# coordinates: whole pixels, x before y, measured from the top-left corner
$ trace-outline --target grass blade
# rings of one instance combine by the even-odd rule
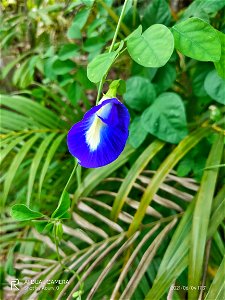
[[[196,289],[189,289],[188,291],[189,299],[197,299],[199,291],[197,287],[200,285],[200,280],[201,280],[204,255],[206,241],[209,222],[212,202],[213,197],[219,168],[214,169],[209,169],[204,171],[196,201],[195,211],[194,209],[191,237],[191,247],[189,259],[189,263],[188,284],[190,286],[196,287]],[[221,159],[223,150],[223,135],[219,135],[216,141],[213,145],[206,163],[206,167],[220,164]]]
[[[141,199],[139,207],[129,228],[128,233],[128,237],[132,235],[139,227],[145,215],[146,210],[160,186],[170,171],[184,155],[190,151],[207,133],[208,129],[206,128],[200,128],[182,140],[180,143],[173,151],[164,161],[161,165],[158,170],[153,177],[151,182],[146,189]]]
[[[224,282],[225,274],[225,255],[222,261],[214,279],[207,294],[205,298],[205,300],[212,300],[210,299],[216,300],[220,300],[224,299],[225,291],[225,280]]]
[[[38,168],[42,158],[47,148],[56,134],[57,133],[53,133],[51,134],[45,138],[38,148],[38,149],[33,159],[30,169],[28,182],[27,197],[27,205],[30,206],[31,195],[35,178],[36,174]]]
[[[6,200],[12,183],[18,169],[21,163],[28,152],[32,146],[40,136],[39,134],[36,134],[27,141],[26,142],[21,148],[20,150],[14,158],[11,165],[10,166],[6,175],[5,181],[4,184],[4,188],[2,201],[2,205],[3,207]]]
[[[39,181],[39,198],[40,196],[42,187],[45,176],[47,172],[49,166],[53,157],[59,146],[65,136],[65,134],[61,134],[55,139],[50,148],[47,154],[45,162],[42,169]]]
[[[121,185],[113,204],[111,215],[111,218],[115,221],[116,221],[129,193],[132,188],[135,181],[138,176],[143,170],[147,165],[152,158],[161,150],[165,143],[162,142],[158,140],[156,140],[148,146],[138,159],[135,162],[132,166],[126,177]]]

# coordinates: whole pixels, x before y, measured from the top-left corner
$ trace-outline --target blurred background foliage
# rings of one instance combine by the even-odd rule
[[[162,24],[171,27],[191,17],[199,18],[215,29],[221,42],[221,55],[219,61],[198,61],[175,50],[166,64],[158,68],[145,67],[132,60],[125,47],[110,69],[102,92],[106,92],[112,80],[122,79],[118,95],[128,106],[131,116],[130,136],[127,147],[117,161],[103,168],[92,170],[78,168],[69,189],[69,194],[72,204],[71,219],[57,218],[57,226],[46,228],[46,220],[25,220],[18,222],[11,217],[10,210],[13,204],[25,204],[32,210],[40,212],[51,218],[74,165],[74,161],[68,152],[66,144],[66,134],[71,125],[80,120],[85,112],[95,104],[97,93],[97,86],[87,78],[87,65],[99,54],[108,51],[122,9],[123,1],[84,0],[80,1],[33,0],[25,1],[3,0],[1,4],[1,96],[1,209],[2,213],[1,238],[1,260],[5,263],[1,270],[4,298],[29,299],[145,299],[188,299],[216,299],[222,299],[225,293],[224,278],[224,213],[225,209],[224,162],[224,98],[225,94],[224,71],[225,46],[224,1],[198,0],[193,1],[171,0],[128,1],[124,17],[118,36],[118,41],[123,40],[142,24],[143,30],[154,24]],[[180,105],[175,112],[177,119],[182,118],[176,138],[165,130],[159,134],[157,123],[162,115],[168,127],[172,118],[166,108],[167,103],[174,101],[174,96]],[[10,280],[20,278],[20,291],[10,290]],[[59,252],[63,263],[59,263],[53,232],[56,228]],[[36,280],[27,291],[22,281]],[[54,284],[45,280],[66,280],[66,284]],[[155,105],[155,99],[159,100],[166,105]],[[42,288],[39,292],[34,287]]]

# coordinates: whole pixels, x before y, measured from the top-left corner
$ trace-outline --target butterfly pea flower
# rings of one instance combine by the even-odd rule
[[[73,156],[77,158],[79,164],[84,167],[89,168],[96,168],[104,166],[116,160],[123,150],[125,146],[129,133],[128,129],[130,120],[130,116],[127,108],[116,98],[105,99],[103,98],[97,105],[86,112],[82,120],[72,126],[68,133],[67,142],[69,151]]]

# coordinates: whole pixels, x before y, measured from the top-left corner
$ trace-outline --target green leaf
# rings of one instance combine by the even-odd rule
[[[147,294],[146,299],[150,299],[159,300],[163,299],[163,295],[165,294],[172,284],[179,276],[188,265],[188,255],[190,235],[191,225],[192,221],[191,217],[193,213],[194,207],[194,201],[188,206],[188,207],[174,233],[161,262],[157,275],[153,283],[152,287]]]
[[[113,207],[111,212],[111,216],[113,220],[116,220],[125,202],[128,195],[131,190],[136,179],[143,170],[147,165],[152,158],[161,150],[164,145],[164,143],[160,141],[156,140],[157,141],[152,142],[143,152],[135,162],[130,169],[123,182],[121,185],[113,204]]]
[[[191,237],[190,243],[191,243],[189,259],[189,263],[188,286],[198,286],[202,277],[202,272],[204,257],[205,247],[209,222],[211,211],[211,207],[218,174],[218,169],[210,169],[204,171],[197,197],[193,217]],[[220,164],[222,156],[223,150],[223,136],[219,134],[216,141],[213,145],[206,163],[206,167]],[[197,299],[199,291],[197,290],[190,290],[189,288],[188,293],[190,299]]]
[[[175,144],[181,141],[187,134],[187,127],[186,120],[185,111],[183,103],[181,99],[176,93],[164,93],[159,96],[150,107],[145,110],[141,117],[142,126],[146,129],[145,130],[162,140]]]
[[[58,55],[59,59],[64,61],[65,60],[75,57],[78,53],[78,51],[79,47],[77,45],[73,44],[64,44],[60,49]]]
[[[77,26],[81,29],[83,28],[86,22],[91,11],[91,10],[87,8],[87,9],[80,10],[77,14],[76,12],[76,14],[73,21],[73,24],[77,24]]]
[[[196,18],[190,18],[172,27],[172,32],[174,36],[175,44],[175,48],[185,55],[200,61],[219,61],[221,53],[221,44],[218,36],[216,32],[213,27],[204,21],[200,19]]]
[[[137,37],[132,37],[127,41],[127,45],[128,51],[133,60],[139,64],[145,67],[160,67],[166,64],[172,54],[174,47],[174,40],[172,35],[170,31],[166,26],[159,24],[155,24],[147,29],[141,36]]]
[[[126,92],[124,95],[124,99],[128,106],[138,111],[142,111],[150,105],[154,100],[156,96],[155,88],[154,87],[152,83],[146,78],[140,77],[141,76],[136,76],[128,79],[126,83]]]
[[[219,75],[224,79],[225,79],[225,66],[224,68],[225,64],[225,34],[221,32],[217,31],[217,33],[220,39],[221,45],[221,56],[219,61],[214,63],[216,69]]]
[[[76,67],[76,65],[73,61],[69,60],[62,61],[58,60],[57,60],[53,62],[52,68],[53,70],[56,75],[62,75],[66,74],[71,71]]]
[[[1,126],[4,128],[9,129],[13,131],[16,131],[28,129],[30,127],[35,125],[35,123],[32,124],[31,120],[28,118],[21,115],[20,114],[9,111],[10,110],[1,109]]]
[[[133,154],[134,150],[130,145],[126,146],[123,152],[118,159],[109,165],[104,167],[95,169],[90,172],[83,180],[81,184],[76,191],[74,195],[73,202],[76,203],[81,196],[85,197],[86,196],[101,182],[110,174],[116,170],[125,163],[126,163],[132,154]]]
[[[211,299],[215,300],[219,300],[224,298],[225,292],[225,283],[224,279],[225,261],[225,255],[215,276],[208,292],[205,298],[205,300],[211,300]]]
[[[123,40],[126,41],[130,39],[130,38],[139,37],[141,36],[142,31],[142,27],[140,24],[137,29],[136,29]]]
[[[20,149],[20,150],[16,155],[13,160],[9,168],[5,177],[4,188],[2,199],[2,202],[4,206],[4,204],[6,200],[11,186],[14,178],[18,169],[22,162],[24,158],[37,139],[40,138],[40,134],[36,134],[27,141],[26,142]]]
[[[183,16],[184,18],[188,18],[192,16],[196,16],[200,13],[212,14],[223,8],[225,5],[224,1],[222,0],[195,0],[194,2],[189,5],[185,12]]]
[[[207,75],[212,69],[212,67],[211,63],[207,63],[201,62],[202,63],[197,63],[194,71],[192,77],[192,87],[194,95],[198,96],[199,97],[203,97],[207,96],[207,94],[204,88],[204,82]]]
[[[39,181],[39,195],[40,195],[42,187],[43,182],[48,169],[50,163],[52,159],[60,144],[65,136],[66,135],[62,134],[55,139],[50,148],[48,151],[45,162],[44,163],[41,173]]]
[[[106,53],[100,54],[97,56],[88,64],[87,69],[87,76],[89,80],[95,83],[96,83],[100,82],[104,75],[106,75],[110,67],[116,58],[117,52],[113,52],[109,53]]]
[[[62,126],[65,128],[66,123],[63,121],[54,113],[40,104],[27,98],[20,96],[19,96],[0,95],[1,99],[1,104],[14,110],[32,119],[40,124],[41,124],[48,128],[59,128],[57,127]]]
[[[163,92],[170,88],[173,84],[176,78],[177,74],[175,65],[168,63],[166,65],[158,69],[158,70],[154,78],[153,83],[155,84],[156,90],[159,94],[159,92]]]
[[[71,39],[81,39],[82,37],[81,31],[78,25],[79,24],[73,23],[75,24],[72,24],[69,28],[67,32],[67,37]]]
[[[225,105],[225,79],[221,78],[217,73],[216,70],[214,70],[209,73],[208,74],[206,78],[205,77],[204,87],[208,95],[213,99],[220,103]]]
[[[160,166],[154,176],[151,180],[149,184],[146,188],[144,193],[142,197],[137,211],[130,226],[127,234],[129,237],[137,231],[144,217],[147,208],[150,204],[160,185],[170,171],[184,156],[186,154],[207,134],[208,128],[200,128],[195,131],[181,141],[179,145],[171,152]]]
[[[31,220],[44,217],[45,216],[41,213],[30,209],[30,208],[23,204],[16,204],[12,206],[11,212],[11,216],[18,221],[24,221]]]
[[[129,129],[129,133],[128,144],[130,144],[132,147],[137,148],[142,144],[147,136],[148,133],[142,125],[141,121],[141,117],[137,116],[136,116],[132,122]]]
[[[33,220],[33,223],[36,229],[39,233],[42,233],[48,224],[48,221],[37,220]]]
[[[170,24],[171,20],[171,15],[170,8],[168,4],[165,0],[154,0],[150,2],[150,3],[147,7],[144,12],[143,20],[142,21],[144,29],[145,29],[154,24],[163,24],[168,26]]]
[[[84,9],[80,11],[75,15],[75,16],[71,26],[69,28],[67,32],[67,37],[73,39],[78,39],[82,38],[81,30],[84,26],[87,21],[89,15],[91,10],[89,9]]]
[[[9,144],[8,142],[2,151],[1,149],[0,165],[4,159],[13,148],[18,144],[26,139],[26,137],[30,135],[31,134],[25,134],[27,135],[23,135],[16,138],[11,141],[10,142]]]
[[[70,200],[69,193],[65,191],[64,191],[61,197],[60,198],[58,205],[54,212],[52,213],[51,218],[59,219],[67,212],[70,207]]]
[[[55,137],[56,133],[53,133],[46,137],[45,137],[43,141],[40,145],[33,159],[30,169],[28,182],[27,195],[27,204],[29,205],[34,182],[37,171],[38,168],[45,152],[54,137]]]

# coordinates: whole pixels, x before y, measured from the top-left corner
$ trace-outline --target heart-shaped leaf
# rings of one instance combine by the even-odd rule
[[[127,41],[127,45],[128,51],[133,60],[139,64],[145,67],[160,67],[166,64],[172,54],[174,47],[174,41],[173,36],[170,31],[166,26],[159,24],[155,24],[147,29],[142,35],[136,37],[132,37]]]
[[[24,221],[31,220],[43,217],[45,216],[42,213],[32,210],[25,205],[23,204],[14,204],[16,205],[12,206],[11,212],[11,216],[15,219],[19,221]]]

